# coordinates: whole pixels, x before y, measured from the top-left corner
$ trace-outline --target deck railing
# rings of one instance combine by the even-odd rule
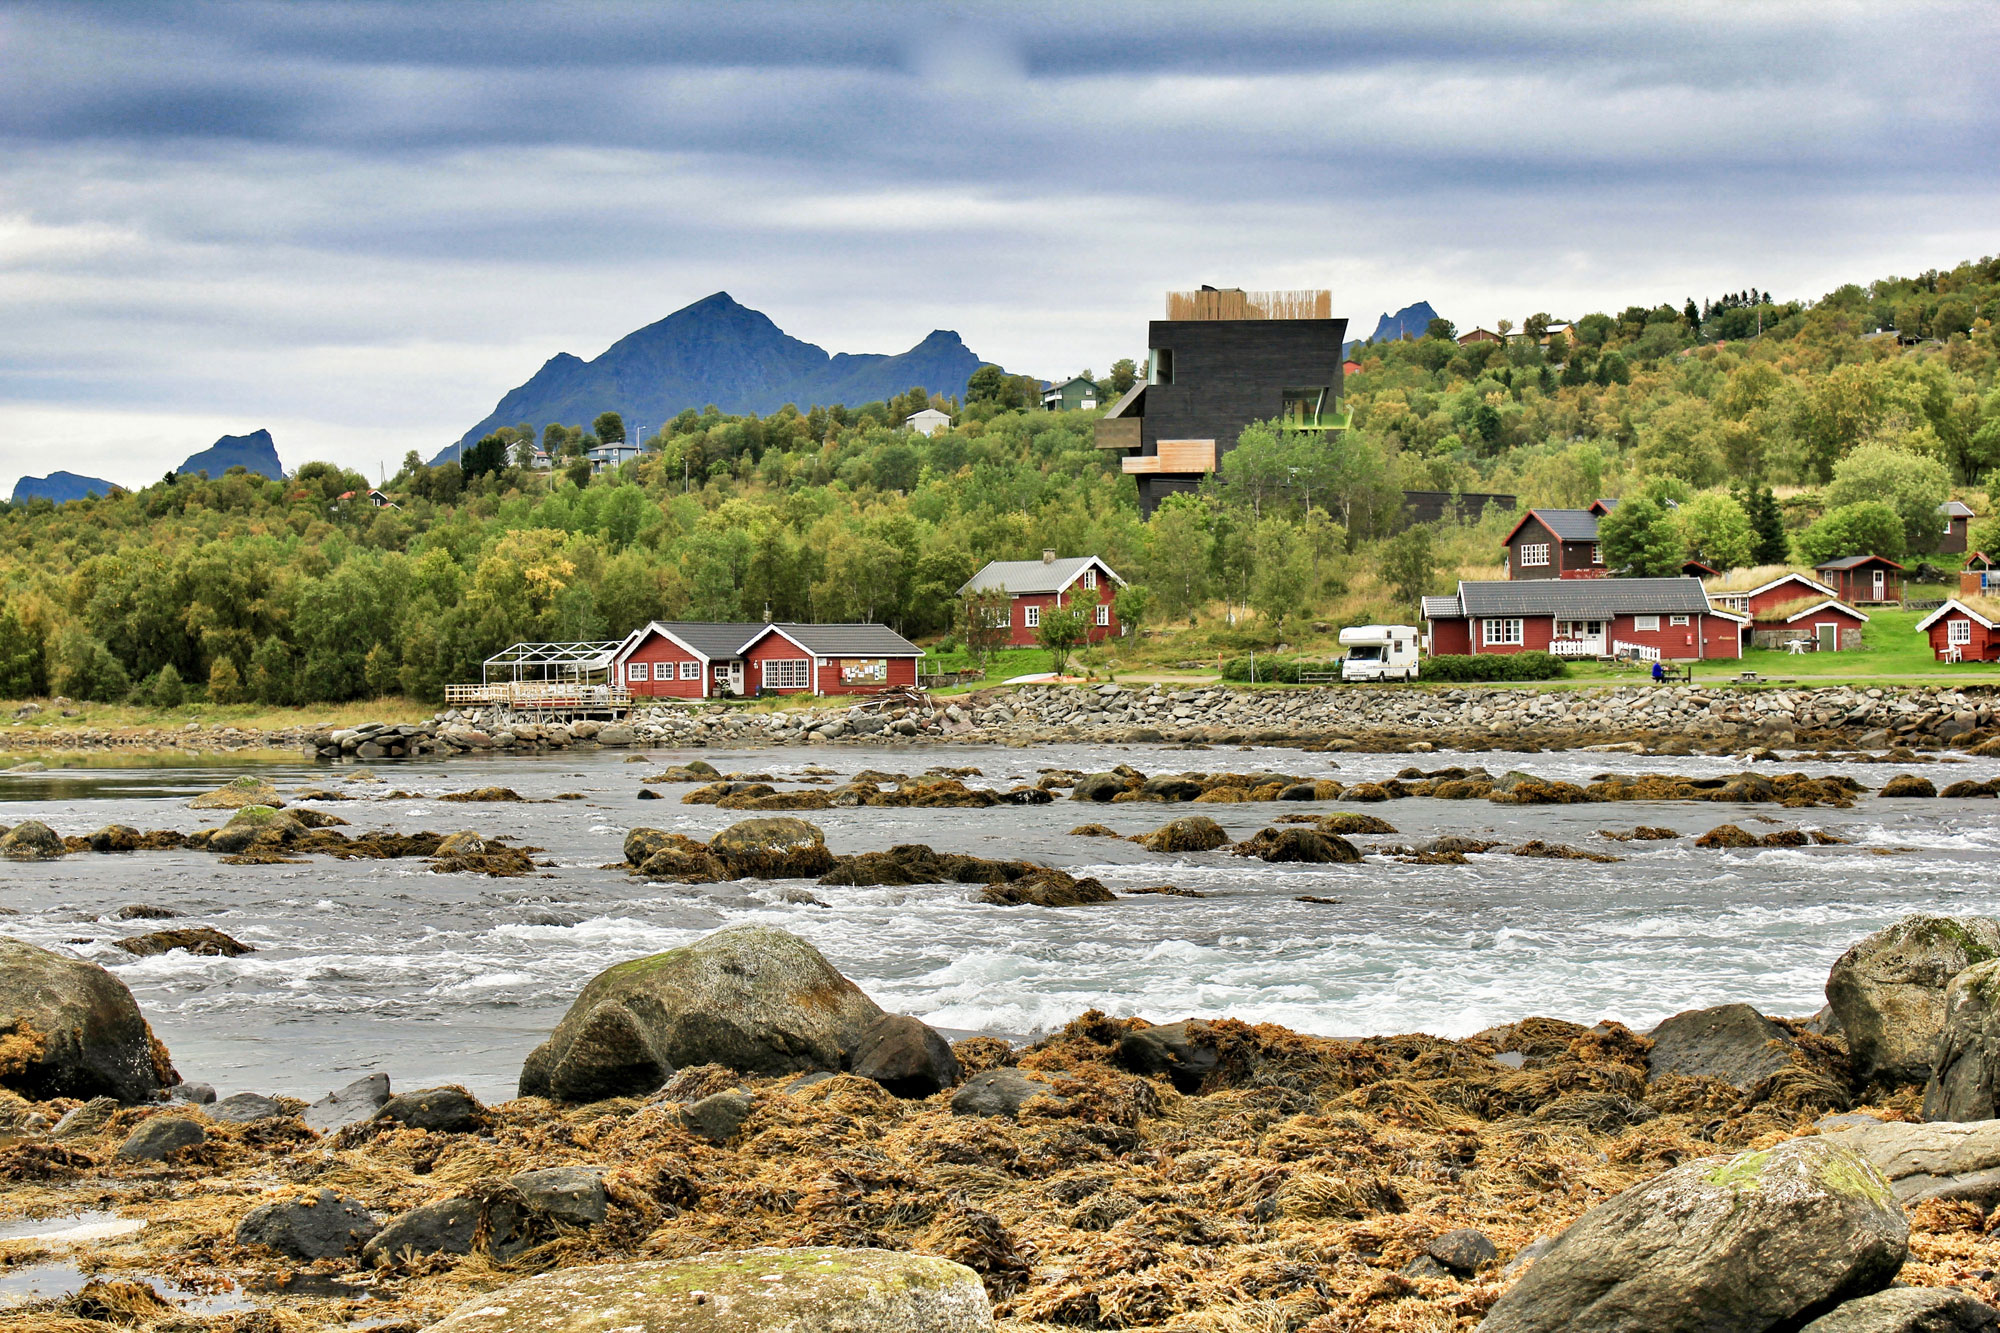
[[[1601,638],[1594,639],[1553,639],[1548,649],[1551,655],[1568,658],[1596,657],[1605,654],[1605,641]]]
[[[1614,655],[1622,657],[1631,657],[1650,662],[1661,660],[1662,653],[1657,647],[1614,640],[1613,647]]]
[[[623,685],[583,684],[573,682],[504,681],[487,683],[446,685],[446,706],[502,706],[525,709],[563,710],[625,708],[632,704],[632,695]]]

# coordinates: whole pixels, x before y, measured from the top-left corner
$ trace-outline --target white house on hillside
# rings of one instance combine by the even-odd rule
[[[952,419],[949,415],[935,408],[927,408],[911,414],[905,420],[905,427],[920,435],[931,436],[951,426]]]

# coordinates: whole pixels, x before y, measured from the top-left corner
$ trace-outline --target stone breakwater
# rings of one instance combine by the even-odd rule
[[[646,707],[617,723],[539,721],[498,710],[451,710],[423,724],[319,731],[309,738],[308,750],[326,759],[598,747],[748,747],[850,742],[960,741],[1022,745],[1055,741],[1253,743],[1337,750],[1421,751],[1428,748],[1532,750],[1618,744],[1658,753],[1733,752],[1748,746],[1854,749],[1977,747],[2000,736],[2000,697],[1981,689],[1611,687],[1579,690],[1355,688],[1259,691],[1212,687],[1178,690],[1109,684],[1091,688],[1045,686],[985,692],[938,702],[934,708],[842,705],[765,712],[724,704]]]

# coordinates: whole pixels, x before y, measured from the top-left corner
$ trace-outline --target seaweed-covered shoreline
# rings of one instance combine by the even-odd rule
[[[143,1231],[83,1246],[68,1256],[96,1279],[84,1292],[12,1313],[27,1333],[100,1333],[109,1325],[146,1329],[307,1329],[365,1320],[418,1329],[471,1297],[549,1268],[767,1245],[847,1245],[918,1251],[964,1262],[983,1277],[1004,1329],[1123,1328],[1362,1330],[1471,1329],[1512,1278],[1505,1265],[1600,1201],[1683,1161],[1811,1133],[1821,1116],[1853,1107],[1854,1074],[1842,1043],[1790,1021],[1791,1061],[1745,1090],[1714,1078],[1648,1077],[1648,1040],[1622,1028],[1533,1019],[1458,1042],[1413,1035],[1344,1042],[1228,1021],[1199,1025],[1213,1064],[1201,1072],[1132,1073],[1126,1039],[1149,1025],[1091,1012],[1028,1050],[977,1037],[954,1048],[967,1076],[1009,1064],[1047,1088],[1009,1114],[955,1114],[953,1091],[905,1101],[863,1077],[746,1078],[714,1064],[679,1070],[656,1095],[567,1106],[531,1097],[488,1108],[460,1129],[422,1129],[377,1119],[318,1138],[297,1117],[299,1102],[249,1124],[205,1123],[206,1139],[159,1162],[121,1161],[117,1146],[147,1118],[198,1115],[198,1108],[118,1109],[90,1132],[53,1137],[26,1122],[76,1110],[77,1101],[1,1102],[0,1197],[9,1216],[54,1216],[96,1209],[147,1221]],[[255,1207],[330,1189],[387,1218],[442,1200],[469,1200],[479,1219],[471,1253],[394,1256],[380,1268],[353,1254],[307,1264],[237,1240],[237,1225]],[[2000,1253],[1975,1205],[1929,1202],[1914,1207],[1907,1284],[1961,1286],[1991,1299]],[[605,1221],[581,1227],[525,1206],[512,1176],[564,1165],[602,1173]],[[1437,1236],[1468,1226],[1493,1239],[1499,1263],[1469,1275],[1413,1264]],[[688,1108],[719,1093],[748,1095],[748,1115],[723,1139]],[[59,1257],[46,1243],[0,1240],[0,1275]],[[253,1309],[207,1313],[190,1292],[256,1289]],[[1883,1119],[1915,1116],[1915,1090],[1902,1088],[1869,1108]],[[164,1303],[120,1284],[151,1279]]]

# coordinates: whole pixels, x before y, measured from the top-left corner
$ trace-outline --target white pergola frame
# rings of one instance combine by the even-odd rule
[[[486,659],[482,665],[482,684],[492,685],[496,674],[512,684],[533,680],[588,683],[591,676],[602,673],[608,678],[612,659],[620,644],[615,642],[518,642]]]

